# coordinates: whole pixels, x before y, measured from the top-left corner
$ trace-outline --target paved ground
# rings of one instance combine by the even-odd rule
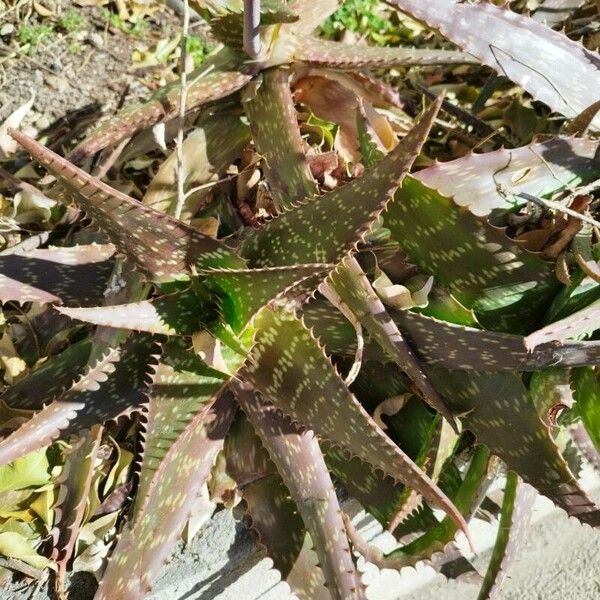
[[[292,600],[288,585],[279,581],[279,574],[272,569],[270,560],[263,558],[255,545],[251,534],[226,511],[222,511],[209,521],[186,549],[179,548],[148,600]],[[502,600],[600,600],[600,533],[569,519],[544,498],[538,498],[527,543],[503,588]],[[416,569],[406,568],[400,574],[388,570],[380,572],[373,566],[358,563],[369,585],[368,600],[430,600],[437,597],[446,600],[476,600],[477,588],[469,584],[446,580],[431,568],[420,565]],[[478,521],[473,526],[472,533],[480,553],[472,562],[479,568],[485,569],[495,532],[494,526]],[[385,548],[390,542],[377,523],[364,517],[356,505],[348,505],[344,508],[355,517],[365,536]],[[0,600],[48,600],[47,591],[43,588],[32,594],[32,590],[11,586],[0,590]],[[91,600],[94,586],[80,574],[71,586],[69,600]],[[600,481],[588,472],[585,478],[586,485],[600,501]]]

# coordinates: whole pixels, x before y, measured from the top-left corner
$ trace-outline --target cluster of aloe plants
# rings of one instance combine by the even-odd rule
[[[400,140],[387,117],[394,110],[395,92],[368,71],[394,66],[486,63],[564,117],[575,117],[576,129],[598,129],[600,122],[587,108],[599,99],[598,56],[536,21],[486,3],[398,0],[389,3],[430,25],[464,50],[348,46],[310,36],[321,21],[338,8],[338,2],[262,0],[260,57],[250,60],[243,54],[241,1],[200,2],[197,8],[221,44],[200,70],[189,75],[187,139],[184,144],[186,203],[176,219],[175,154],[162,164],[140,202],[77,167],[98,152],[132,138],[122,153],[127,159],[155,150],[155,139],[175,135],[180,91],[177,83],[161,90],[148,102],[117,114],[90,135],[65,159],[14,129],[10,135],[57,180],[50,194],[68,204],[73,201],[100,232],[88,245],[39,247],[25,243],[0,254],[0,301],[53,305],[45,316],[52,331],[68,330],[67,343],[1,394],[10,410],[29,411],[0,442],[0,463],[7,464],[62,439],[69,443],[54,512],[52,554],[60,588],[83,523],[103,426],[115,422],[133,428],[138,440],[130,485],[120,499],[120,531],[96,598],[143,598],[169,557],[207,481],[219,480],[239,494],[258,538],[296,594],[303,598],[365,598],[366,590],[356,566],[356,551],[379,566],[399,569],[425,559],[450,576],[457,561],[453,543],[461,531],[469,538],[468,521],[483,511],[500,514],[500,531],[479,598],[493,598],[524,534],[535,489],[583,523],[599,526],[600,511],[578,482],[579,453],[597,466],[600,441],[600,342],[593,339],[600,320],[600,284],[592,196],[583,203],[577,189],[599,178],[598,143],[589,137],[553,137],[523,147],[470,155],[409,173],[427,141],[444,98],[434,99]],[[579,207],[582,219],[557,212],[551,219],[561,252],[533,252],[509,234],[515,222],[537,223],[523,195]],[[239,160],[251,143],[266,183],[267,209],[240,200],[232,203],[225,184],[213,195],[205,184]],[[385,555],[364,540],[341,509],[334,481],[356,499],[398,539],[398,548]],[[302,135],[295,101],[315,116],[338,124],[339,156],[309,147]],[[502,507],[485,496],[491,479],[506,473]],[[204,231],[187,223],[200,213]],[[334,186],[322,174],[338,169]]]

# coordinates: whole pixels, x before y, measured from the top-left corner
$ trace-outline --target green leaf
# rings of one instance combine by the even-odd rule
[[[280,266],[317,262],[336,263],[359,242],[382,211],[410,168],[426,138],[439,109],[441,99],[437,100],[426,112],[419,122],[383,160],[362,176],[329,193],[307,202],[275,219],[242,243],[241,253],[253,267]]]
[[[369,282],[355,258],[349,256],[330,275],[325,285],[330,284],[342,300],[351,310],[354,315],[380,345],[384,351],[411,379],[422,395],[425,401],[444,416],[456,430],[456,424],[454,418],[422,369],[414,353],[403,337]]]
[[[125,108],[94,131],[75,148],[68,158],[78,165],[83,159],[140,131],[157,123],[178,117],[181,83],[177,81],[159,89],[148,101]],[[197,107],[225,97],[242,88],[252,77],[251,71],[247,72],[241,67],[239,57],[228,49],[223,49],[212,56],[197,69],[188,74],[188,87],[186,110],[189,111]]]
[[[526,333],[540,317],[541,308],[555,292],[558,286],[550,265],[507,237],[503,231],[476,217],[466,210],[455,205],[453,201],[409,175],[388,206],[384,219],[393,236],[410,257],[422,270],[435,276],[437,284],[447,285],[459,302],[475,311],[480,322],[491,329]]]
[[[500,598],[499,591],[508,571],[526,540],[528,526],[536,494],[533,488],[520,480],[516,473],[509,471],[506,482],[499,526],[496,540],[488,568],[477,600],[489,600]]]
[[[0,554],[12,558],[18,559],[38,569],[44,569],[52,565],[51,561],[37,553],[34,549],[31,542],[19,533],[6,531],[7,532],[0,532]]]
[[[38,409],[66,391],[85,370],[93,343],[88,337],[69,346],[59,354],[50,356],[31,370],[28,376],[9,387],[0,395],[0,399],[6,402],[11,408]]]
[[[5,464],[30,451],[46,446],[59,437],[68,435],[132,412],[138,410],[145,396],[146,378],[149,368],[158,349],[156,343],[150,336],[140,335],[131,337],[123,347],[111,349],[95,362],[71,388],[36,414],[16,431],[0,442],[0,464]]]
[[[47,457],[45,447],[31,452],[7,464],[0,466],[0,493],[29,488],[42,486],[50,482],[51,478],[50,471],[50,465]]]
[[[318,193],[318,187],[311,174],[305,155],[304,145],[298,125],[298,120],[289,84],[289,69],[277,68],[265,72],[254,94],[246,94],[244,106],[249,119],[253,139],[258,152],[263,158],[266,176],[271,192],[278,208],[289,208],[298,202],[314,196]]]
[[[453,199],[458,206],[466,207],[476,216],[485,216],[495,209],[512,209],[517,205],[525,202],[516,195],[526,193],[542,198],[562,189],[592,180],[600,174],[600,165],[593,159],[599,142],[583,138],[560,137],[518,148],[500,150],[478,154],[473,153],[455,160],[434,165],[418,172],[415,177],[431,188],[438,190],[442,195]]]
[[[114,247],[109,244],[90,244],[92,245],[60,248],[34,249],[0,257],[0,302],[16,301],[20,303],[30,302],[84,305],[96,302],[103,298],[114,264],[111,258],[114,253]]]
[[[563,342],[568,339],[590,334],[600,328],[600,298],[587,306],[568,316],[558,321],[551,323],[540,329],[532,333],[525,338],[525,345],[531,351],[541,344],[552,342]]]
[[[429,373],[439,391],[447,398],[455,414],[461,415],[464,427],[472,431],[479,442],[486,445],[492,453],[501,458],[509,468],[567,512],[567,514],[593,526],[600,525],[600,510],[587,495],[569,469],[553,439],[548,428],[541,420],[528,391],[517,375],[505,374],[462,373],[458,371],[436,370]]]
[[[573,370],[573,385],[576,404],[576,411],[580,415],[586,430],[590,437],[596,449],[600,452],[600,374],[597,368],[585,367]]]
[[[166,335],[189,335],[200,329],[200,321],[206,314],[206,307],[202,300],[196,293],[193,287],[182,291],[152,299],[124,304],[79,308],[55,307],[58,311],[72,318],[101,326]]]
[[[224,394],[195,415],[170,447],[154,477],[146,498],[144,510],[136,520],[125,525],[96,595],[97,600],[108,600],[119,596],[134,600],[141,600],[151,588],[152,582],[168,558],[189,516],[189,512],[210,473],[215,457],[222,447],[225,435],[233,419],[235,409],[230,395]]]
[[[194,268],[224,267],[237,268],[243,266],[243,262],[221,242],[207,236],[171,217],[153,210],[91,176],[43,146],[19,132],[11,130],[11,135],[39,162],[55,175],[77,199],[78,203],[107,235],[119,250],[153,280],[163,281],[190,275]]]
[[[315,30],[327,17],[335,12],[341,4],[343,0],[320,0],[318,4],[311,0],[291,0],[290,5],[290,9],[299,16],[299,20],[295,23],[282,26],[283,31],[287,33],[298,34],[308,34]]]
[[[102,428],[98,426],[83,434],[73,445],[67,456],[60,476],[58,480],[59,487],[57,500],[53,507],[54,519],[54,526],[51,532],[53,543],[52,558],[57,564],[57,583],[61,588],[66,573],[67,565],[73,554],[76,541],[82,525],[96,460],[102,433]]]
[[[452,517],[460,528],[466,531],[466,525],[462,517],[443,493],[413,461],[385,435],[349,391],[325,355],[322,348],[298,319],[282,310],[263,309],[257,320],[256,340],[250,356],[250,361],[243,370],[243,378],[254,385],[265,397],[293,419],[314,429],[317,435],[341,447],[347,452],[358,457],[396,480],[405,483],[421,493],[424,498],[441,507]]]
[[[463,64],[476,63],[477,59],[470,55],[459,51],[435,49],[399,48],[344,44],[314,37],[297,37],[297,46],[294,52],[294,60],[319,66],[350,70],[385,68],[400,66],[449,64]]]
[[[390,4],[425,22],[484,63],[521,86],[536,99],[546,104],[554,111],[573,118],[598,99],[596,90],[600,88],[600,74],[597,55],[566,36],[528,18],[488,3],[480,5],[450,0],[431,0],[426,3],[416,0],[385,0]],[[600,127],[600,118],[596,117],[592,125],[595,130]]]
[[[312,430],[302,431],[273,407],[258,397],[252,387],[234,382],[234,388],[238,401],[276,466],[297,507],[314,544],[328,589],[335,600],[365,599],[359,574],[353,562],[337,497],[317,441]]]

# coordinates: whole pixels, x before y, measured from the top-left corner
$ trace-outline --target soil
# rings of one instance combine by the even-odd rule
[[[141,34],[131,34],[109,24],[100,6],[79,7],[69,0],[62,0],[62,14],[74,8],[86,19],[81,29],[71,33],[53,31],[44,42],[28,55],[18,51],[18,28],[22,21],[13,23],[14,31],[0,37],[0,122],[19,106],[31,98],[32,92],[36,94],[34,105],[24,121],[23,130],[32,135],[47,128],[56,121],[73,113],[87,116],[90,121],[95,121],[102,114],[111,114],[123,104],[147,97],[164,79],[165,74],[172,75],[165,66],[139,68],[131,59],[135,50],[151,48],[161,38],[174,38],[180,27],[180,18],[166,7],[144,19],[146,26]],[[10,14],[3,18],[0,1],[0,27],[10,23]],[[47,23],[53,20],[32,17],[30,23]]]

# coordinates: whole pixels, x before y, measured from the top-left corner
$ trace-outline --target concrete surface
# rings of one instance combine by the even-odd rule
[[[242,523],[236,522],[228,511],[220,511],[202,529],[186,549],[180,546],[163,574],[157,581],[149,600],[292,600],[289,587],[281,581],[270,560],[262,557],[253,540],[252,535]],[[502,589],[502,600],[600,600],[600,533],[580,524],[552,506],[546,498],[537,498],[527,542]],[[359,568],[364,574],[364,581],[369,584],[368,600],[430,600],[437,597],[446,600],[476,600],[478,591],[476,586],[447,580],[432,569],[421,564],[416,569],[406,568],[399,573],[387,570],[381,571],[359,558]],[[379,524],[365,515],[353,501],[344,506],[361,530],[364,536],[386,550],[393,548],[393,537],[382,533]],[[483,572],[495,537],[495,526],[476,519],[472,525],[472,533],[480,554],[471,561]],[[47,600],[49,594],[45,588],[36,590],[21,584],[0,588],[0,600]],[[84,573],[75,576],[70,588],[69,600],[92,600],[95,584]],[[600,480],[589,471],[584,475],[584,481],[594,497],[600,501]],[[458,543],[469,557],[464,539]]]

